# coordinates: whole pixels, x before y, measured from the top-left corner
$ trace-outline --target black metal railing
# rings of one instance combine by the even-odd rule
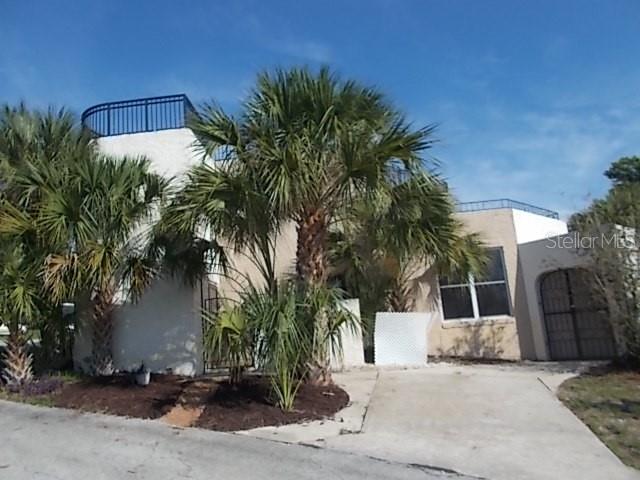
[[[181,128],[185,127],[189,115],[196,112],[188,97],[184,94],[172,95],[104,103],[93,106],[85,110],[82,114],[81,119],[83,126],[91,130],[94,135],[100,137]]]
[[[556,219],[559,219],[559,213],[554,211],[510,199],[497,199],[493,200],[489,200],[457,203],[457,212],[469,212],[507,208],[516,209],[543,216]]]

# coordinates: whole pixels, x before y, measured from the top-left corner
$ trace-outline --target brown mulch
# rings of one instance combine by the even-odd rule
[[[338,411],[347,406],[350,398],[345,391],[336,386],[321,387],[306,384],[301,386],[295,401],[294,408],[291,412],[285,412],[275,405],[268,387],[267,379],[255,378],[249,378],[236,388],[224,383],[220,384],[213,394],[205,399],[206,405],[195,426],[214,430],[225,431],[243,430],[266,426],[275,426],[313,420],[317,420],[332,416]]]
[[[103,413],[149,419],[159,418],[172,409],[184,387],[185,380],[181,377],[168,375],[154,375],[149,385],[145,387],[136,385],[128,374],[120,376],[88,378],[77,382],[68,384],[52,397],[52,404],[58,407],[77,409],[84,411]]]
[[[66,382],[55,391],[45,396],[47,405],[84,411],[150,419],[160,418],[171,425],[190,426],[223,431],[235,431],[267,426],[274,426],[327,418],[348,405],[349,395],[337,386],[320,387],[306,384],[301,386],[292,411],[284,412],[278,407],[269,388],[268,379],[260,377],[248,377],[235,388],[224,382],[205,377],[193,379],[170,375],[153,375],[150,384],[145,387],[136,385],[131,375],[116,375],[111,377],[83,378],[77,381]],[[27,395],[22,399],[27,401],[42,397]]]

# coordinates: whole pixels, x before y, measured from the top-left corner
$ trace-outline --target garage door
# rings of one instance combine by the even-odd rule
[[[608,359],[615,357],[616,351],[606,306],[591,293],[589,283],[592,279],[587,271],[580,269],[564,269],[545,274],[540,283],[540,291],[548,343],[551,359],[555,360],[596,359]]]

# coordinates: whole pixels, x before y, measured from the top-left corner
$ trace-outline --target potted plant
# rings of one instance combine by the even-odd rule
[[[140,367],[135,373],[135,380],[137,384],[143,386],[147,386],[150,382],[150,372],[149,368],[145,366],[144,362],[142,362]]]

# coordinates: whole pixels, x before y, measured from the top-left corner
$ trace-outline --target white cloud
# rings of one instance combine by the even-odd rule
[[[608,185],[602,174],[609,164],[621,156],[639,153],[640,147],[636,141],[640,136],[640,110],[636,107],[618,105],[614,108],[599,110],[560,110],[520,112],[503,109],[499,116],[496,112],[458,111],[452,118],[452,138],[446,138],[447,120],[442,124],[446,142],[444,150],[437,152],[454,191],[464,201],[507,197],[557,210],[564,216],[584,207],[589,201],[605,192]]]
[[[331,49],[326,45],[318,42],[310,41],[301,41],[290,39],[271,42],[270,45],[271,49],[276,52],[285,54],[294,57],[309,61],[321,63],[326,63],[332,60],[332,56]]]
[[[245,98],[250,89],[253,79],[247,78],[238,79],[228,78],[222,78],[214,84],[203,83],[175,75],[170,75],[158,79],[154,84],[149,87],[149,91],[163,92],[157,94],[164,94],[183,93],[187,94],[192,101],[198,103],[204,101],[209,101],[213,100],[224,107],[237,107],[241,101]]]

